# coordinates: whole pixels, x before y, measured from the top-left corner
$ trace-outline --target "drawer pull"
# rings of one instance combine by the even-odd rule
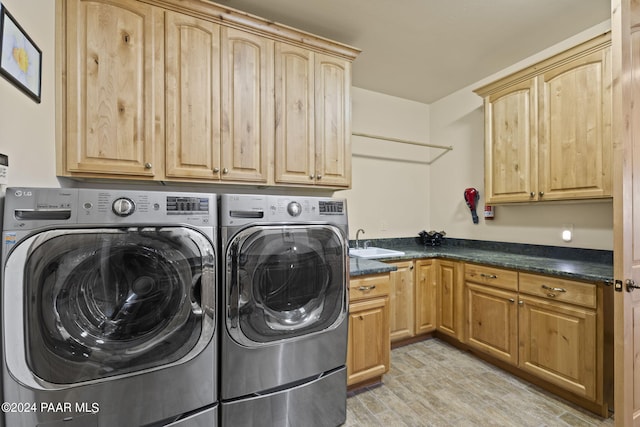
[[[562,292],[562,293],[566,292],[566,289],[562,288],[550,287],[546,285],[543,284],[541,287],[546,290],[552,291],[555,292]],[[553,296],[555,296],[554,294]]]
[[[484,278],[491,279],[496,279],[497,277],[497,275],[491,274],[481,273],[480,276]]]
[[[370,286],[361,286],[357,289],[361,291],[366,291],[375,289],[376,287],[376,285],[372,285]]]

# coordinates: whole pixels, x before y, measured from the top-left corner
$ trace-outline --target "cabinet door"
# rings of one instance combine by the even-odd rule
[[[421,334],[431,332],[436,328],[436,260],[419,260],[415,262],[415,334]]]
[[[485,198],[488,203],[529,201],[537,199],[537,84],[536,79],[530,79],[485,97]]]
[[[464,341],[463,328],[462,324],[464,312],[462,283],[460,282],[462,275],[460,270],[461,264],[456,262],[443,260],[437,260],[436,278],[437,284],[437,308],[436,327],[439,332],[449,335],[461,341]]]
[[[551,200],[602,197],[612,196],[611,165],[612,165],[611,118],[611,67],[610,48],[606,48],[574,60],[546,72],[540,76],[539,159],[539,191],[543,193],[540,199]]]
[[[276,135],[275,178],[276,183],[313,184],[315,181],[315,151],[314,116],[315,112],[314,97],[314,53],[308,50],[282,43],[276,43],[275,64]]]
[[[222,28],[222,109],[223,113],[222,124],[222,179],[257,182],[266,182],[269,174],[268,167],[273,146],[274,130],[274,103],[273,96],[274,42],[246,32],[230,28]]]
[[[167,119],[166,134],[166,175],[170,177],[213,179],[220,179],[220,27],[216,24],[203,20],[172,12],[165,13],[166,72],[166,115]]]
[[[318,185],[348,187],[351,183],[351,127],[351,101],[350,97],[351,83],[351,62],[322,54],[315,54],[315,115],[316,119],[315,128],[316,181]]]
[[[516,292],[510,292],[487,286],[466,282],[466,302],[467,306],[466,315],[467,330],[466,335],[468,345],[497,358],[516,365],[518,356],[518,341]]]
[[[597,382],[598,373],[597,364],[597,344],[596,311],[588,309],[530,297],[522,297],[519,312],[519,332],[520,348],[519,367],[547,381],[593,401],[598,397]]]
[[[397,267],[397,271],[390,272],[390,321],[391,341],[393,342],[412,337],[415,335],[414,325],[414,287],[413,272],[414,266],[412,261],[405,262],[389,263]]]
[[[349,324],[348,331],[349,337],[347,355],[347,385],[359,383],[382,375],[389,370],[390,362],[390,341],[388,324],[389,320],[389,301],[387,297],[383,297],[351,303],[349,309]]]
[[[66,4],[66,117],[65,145],[66,151],[66,172],[85,172],[112,175],[132,175],[153,177],[157,171],[156,144],[164,135],[163,84],[163,23],[161,11],[147,4],[122,0],[98,1],[69,0]]]

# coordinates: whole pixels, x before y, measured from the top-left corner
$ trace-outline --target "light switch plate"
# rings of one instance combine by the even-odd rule
[[[8,175],[9,169],[8,156],[4,154],[0,154],[0,185],[7,185],[8,183]]]

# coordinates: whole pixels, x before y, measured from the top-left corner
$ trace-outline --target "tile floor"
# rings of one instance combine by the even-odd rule
[[[582,427],[599,426],[614,427],[613,418],[602,419],[530,384],[438,339],[430,339],[394,349],[391,355],[391,369],[383,378],[384,384],[349,394],[347,402],[347,420],[345,426],[367,427],[372,426],[396,427],[449,426],[461,427],[510,426],[527,427],[550,426],[577,426]]]

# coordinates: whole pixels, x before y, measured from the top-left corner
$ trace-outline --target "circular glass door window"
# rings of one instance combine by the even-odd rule
[[[173,362],[187,355],[200,339],[204,317],[201,301],[204,286],[213,287],[214,249],[200,233],[186,228],[146,228],[112,231],[60,234],[35,245],[27,260],[25,274],[27,360],[32,370],[38,377],[53,383],[72,383],[121,374]]]
[[[252,342],[269,342],[308,334],[332,327],[345,313],[346,278],[344,245],[338,231],[331,226],[286,226],[270,227],[251,227],[236,237],[231,245],[229,254],[231,269],[228,279],[228,298],[231,317],[228,321],[232,335],[237,332],[235,338],[241,341],[245,338]],[[242,333],[233,328],[237,323]]]

